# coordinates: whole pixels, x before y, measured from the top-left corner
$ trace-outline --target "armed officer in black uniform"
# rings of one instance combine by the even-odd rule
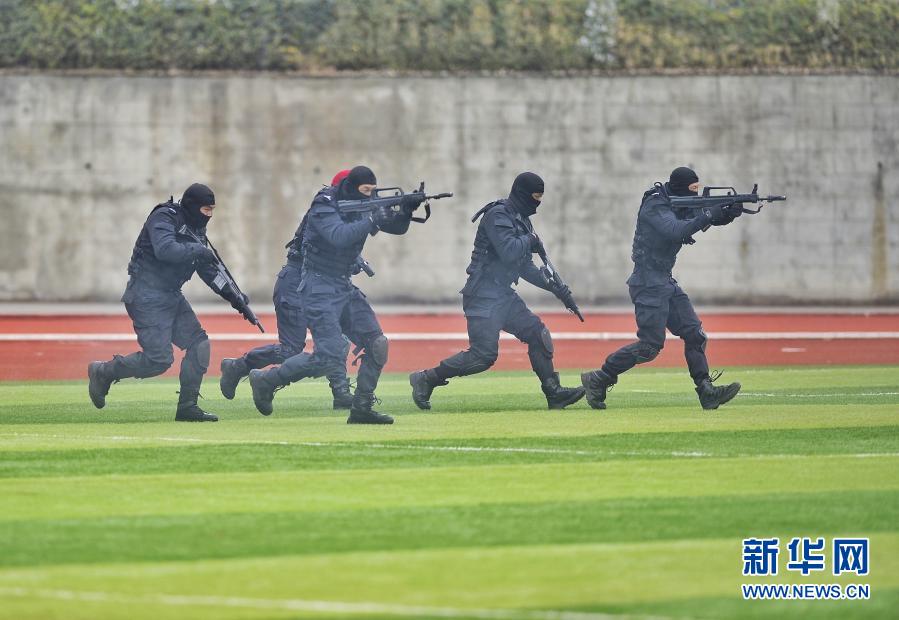
[[[517,175],[507,199],[500,199],[485,206],[480,212],[482,216],[476,233],[467,282],[462,291],[464,312],[467,322],[470,348],[445,359],[436,367],[410,374],[413,401],[421,409],[431,409],[430,398],[435,387],[447,384],[449,378],[479,373],[491,368],[498,356],[500,331],[506,331],[528,345],[528,354],[533,370],[539,379],[550,409],[561,409],[584,397],[584,388],[563,388],[553,365],[553,343],[550,333],[541,320],[530,310],[511,286],[521,278],[542,289],[551,291],[551,287],[532,260],[532,255],[542,248],[540,240],[534,232],[529,218],[536,213],[544,192],[544,181],[531,171]]]
[[[307,377],[317,377],[336,372],[346,362],[344,333],[362,352],[355,393],[347,422],[362,424],[392,424],[393,418],[373,410],[377,382],[388,357],[388,342],[366,297],[350,280],[366,240],[379,231],[399,235],[408,231],[413,211],[423,200],[410,193],[398,213],[384,209],[366,213],[342,213],[338,207],[338,200],[365,200],[376,187],[376,177],[368,167],[358,166],[335,188],[327,188],[314,198],[302,238],[303,272],[299,290],[300,298],[314,343],[313,353],[301,353],[286,360],[282,365],[265,370],[251,370],[249,377],[255,405],[262,415],[271,415],[275,390]]]
[[[206,227],[215,207],[215,198],[211,188],[201,184],[193,184],[184,193],[179,204],[171,201],[156,206],[147,219],[136,242],[128,269],[130,279],[121,299],[131,319],[142,350],[125,356],[117,355],[110,361],[90,363],[88,369],[90,398],[97,408],[103,408],[111,384],[125,378],[145,378],[160,375],[174,363],[172,344],[185,351],[180,370],[180,390],[175,420],[180,421],[218,421],[217,416],[203,411],[197,404],[201,383],[210,361],[210,345],[207,335],[180,289],[196,272],[214,290],[216,256],[207,246],[196,241],[190,233],[205,242]],[[225,297],[235,308],[239,301],[247,304],[248,299],[238,300]]]
[[[671,275],[677,255],[683,245],[695,243],[692,235],[709,227],[729,224],[743,212],[739,208],[672,209],[668,196],[698,195],[699,178],[691,168],[679,167],[673,171],[667,184],[657,184],[644,194],[639,211],[631,256],[635,266],[627,282],[635,311],[638,341],[623,347],[608,356],[602,368],[581,375],[582,383],[587,391],[587,401],[594,409],[606,409],[606,393],[617,381],[617,376],[638,364],[649,362],[657,357],[664,345],[667,328],[684,341],[686,362],[702,407],[711,410],[731,400],[741,389],[739,382],[723,386],[713,386],[705,353],[707,337],[688,297]]]
[[[279,343],[255,348],[238,358],[224,358],[221,363],[220,389],[227,399],[233,399],[237,385],[251,370],[264,368],[270,365],[279,364],[303,351],[308,326],[298,290],[302,277],[303,257],[301,244],[308,217],[308,212],[302,219],[292,242],[288,245],[287,262],[278,273],[273,292],[273,299],[276,315]],[[327,377],[332,391],[334,409],[349,409],[353,404],[345,364]],[[345,170],[337,174],[332,181],[331,187],[335,187],[351,171]],[[345,363],[349,350],[349,342],[344,338],[344,350],[342,356]],[[329,189],[324,188],[318,192],[317,197]],[[354,273],[358,273],[360,269],[354,269]]]

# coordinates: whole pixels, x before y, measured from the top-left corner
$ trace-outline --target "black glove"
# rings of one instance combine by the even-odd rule
[[[544,249],[542,242],[537,234],[532,232],[528,234],[529,239],[530,243],[530,251],[533,253],[541,253]]]
[[[232,295],[230,302],[232,307],[236,310],[240,311],[242,307],[248,306],[250,301],[248,296],[242,293],[236,295]]]
[[[401,207],[405,213],[410,214],[416,210],[424,201],[424,194],[417,192],[412,192],[403,196],[401,203]]]
[[[193,243],[191,250],[193,259],[202,264],[208,264],[215,263],[217,260],[215,253],[207,247],[198,243]]]
[[[742,216],[742,207],[739,205],[731,205],[722,209],[722,216],[720,220],[716,221],[712,221],[712,225],[717,226],[723,226],[731,223],[738,217]]]
[[[716,205],[712,206],[704,207],[701,210],[702,214],[707,217],[712,225],[720,225],[724,220],[725,216],[725,212],[723,207]]]
[[[390,207],[382,206],[374,210],[371,215],[374,230],[380,230],[381,227],[389,223],[393,220],[393,214],[389,208]]]
[[[571,291],[569,287],[564,284],[559,286],[554,283],[553,286],[552,291],[559,299],[563,299],[571,295]]]

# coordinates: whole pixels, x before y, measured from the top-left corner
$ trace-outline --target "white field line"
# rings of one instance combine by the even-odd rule
[[[848,331],[836,332],[825,332],[713,332],[706,335],[713,340],[868,340],[899,339],[899,332]],[[107,333],[0,333],[0,342],[51,341],[137,341],[134,333]],[[389,339],[396,341],[468,341],[468,335],[464,332],[397,332],[385,334]],[[636,338],[635,332],[554,332],[553,340],[590,341],[605,341],[632,340]],[[277,341],[277,333],[248,333],[214,333],[209,335],[210,339],[216,341]],[[504,333],[499,336],[503,340],[515,340],[514,336]]]
[[[866,397],[899,396],[899,392],[879,392],[857,393],[847,393],[793,394],[757,393],[749,392],[741,393],[738,396],[747,397],[774,397],[797,398],[815,398],[838,397],[853,397],[857,396]]]
[[[17,433],[0,433],[0,437],[20,437],[58,439],[73,441],[81,440],[123,442],[131,441],[142,442],[167,442],[201,444],[232,444],[293,446],[315,448],[349,448],[395,450],[411,450],[459,453],[511,453],[589,456],[626,456],[643,457],[650,456],[670,458],[732,458],[753,459],[856,458],[899,457],[899,452],[865,453],[805,454],[749,454],[715,453],[695,451],[662,451],[654,450],[632,451],[590,450],[486,446],[468,446],[464,445],[448,446],[351,442],[298,442],[267,440],[218,439],[158,436],[127,436],[117,435],[103,436],[67,435],[32,433]]]
[[[344,615],[369,615],[376,614],[409,617],[475,618],[489,620],[617,620],[629,618],[646,620],[663,618],[658,616],[641,616],[555,610],[505,609],[489,609],[421,606],[370,602],[351,602],[296,599],[280,599],[168,594],[130,595],[108,592],[63,590],[15,587],[0,587],[0,595],[58,600],[126,604],[130,605],[147,604],[193,607],[200,606],[253,609],[283,610],[297,612],[328,613]]]

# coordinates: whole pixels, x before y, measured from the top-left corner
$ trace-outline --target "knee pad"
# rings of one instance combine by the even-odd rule
[[[532,339],[528,346],[531,348],[538,348],[549,357],[552,357],[554,352],[554,344],[549,330],[544,325],[538,333],[536,338]]]
[[[683,339],[687,346],[698,349],[703,352],[706,350],[708,339],[704,331],[701,328],[684,336]]]
[[[171,367],[174,362],[174,356],[170,345],[167,349],[143,351],[143,359],[141,363],[141,367],[135,369],[137,378],[146,378],[156,376],[163,373]]]
[[[634,357],[636,365],[649,362],[655,359],[659,354],[661,350],[660,348],[644,342],[637,342],[628,346],[629,351]]]
[[[474,356],[472,359],[465,364],[463,369],[466,374],[475,374],[489,370],[495,362],[497,358],[493,357]]]
[[[136,370],[134,376],[137,378],[148,378],[160,375],[167,371],[171,366],[173,362],[166,362],[147,359],[146,363]]]
[[[209,365],[211,352],[210,343],[204,332],[203,337],[190,345],[185,354],[185,361],[191,363],[196,366],[198,370],[205,374]]]
[[[372,359],[378,366],[382,367],[386,364],[388,357],[388,339],[382,334],[381,334],[371,340],[366,347],[366,355],[371,355]]]

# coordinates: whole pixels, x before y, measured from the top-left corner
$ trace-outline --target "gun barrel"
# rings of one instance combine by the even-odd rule
[[[763,199],[763,200],[768,202],[781,201],[785,201],[787,196],[783,195],[770,195],[764,198]]]

